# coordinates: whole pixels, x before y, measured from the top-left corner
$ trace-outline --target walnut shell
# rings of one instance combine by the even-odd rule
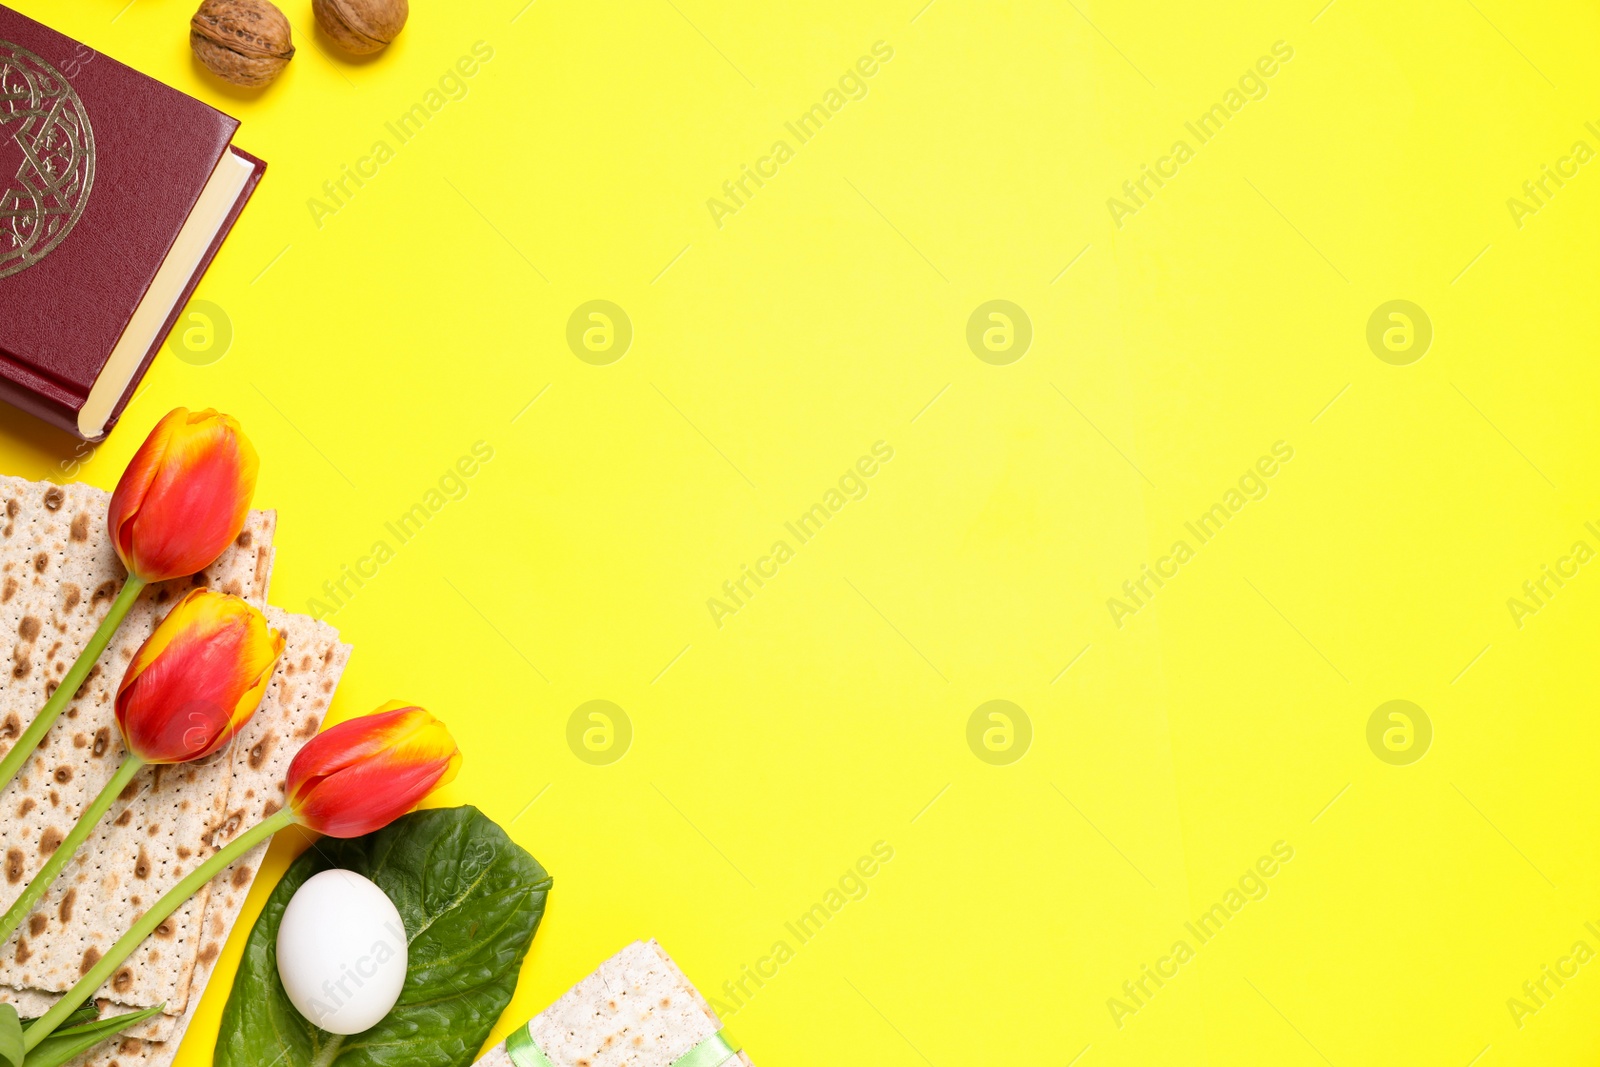
[[[190,43],[195,54],[206,67],[221,78],[241,86],[254,87],[266,85],[277,76],[295,54],[290,23],[280,10],[267,0],[204,0],[190,24]]]
[[[313,0],[313,10],[318,24],[331,39],[347,52],[363,55],[377,52],[389,44],[399,33],[404,26],[409,14],[408,0]]]

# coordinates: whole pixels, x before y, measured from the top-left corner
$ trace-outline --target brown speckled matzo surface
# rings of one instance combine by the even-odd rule
[[[111,811],[24,926],[0,950],[0,1002],[14,1003],[25,1018],[40,1015],[77,979],[87,953],[104,950],[163,891],[228,840],[281,805],[287,764],[321,725],[350,652],[330,625],[267,607],[268,622],[286,635],[286,652],[259,709],[231,747],[200,765],[144,771]],[[83,486],[0,479],[0,753],[21,733],[107,611],[125,574],[105,535],[106,492]],[[40,862],[40,852],[65,833],[86,803],[105,784],[123,754],[111,704],[125,664],[171,604],[194,585],[204,584],[265,604],[273,558],[274,513],[253,511],[241,536],[205,574],[145,590],[82,690],[15,783],[0,792],[0,908],[12,901]],[[114,1014],[165,1002],[166,1013],[74,1060],[74,1067],[167,1067],[246,899],[268,845],[262,844],[224,871],[164,924],[97,994],[103,1014]]]
[[[0,985],[47,991],[63,991],[158,895],[192,868],[206,830],[221,824],[227,799],[225,769],[218,790],[196,783],[206,768],[188,767],[143,772],[22,928],[0,950]],[[20,735],[108,610],[125,575],[106,536],[105,517],[109,494],[94,487],[0,480],[0,752]],[[263,602],[270,566],[274,515],[255,511],[235,543],[203,574],[146,589],[84,685],[17,779],[0,791],[0,907],[8,906],[120,763],[123,753],[113,714],[113,698],[127,661],[168,609],[187,589],[204,584]],[[136,1006],[183,1002],[200,937],[204,891],[171,918],[161,944],[144,947],[112,980],[118,998]]]
[[[226,815],[212,842],[219,846],[281,805],[285,773],[294,755],[319,728],[350,652],[331,626],[269,607],[266,611],[270,624],[286,634],[285,654],[261,706],[227,754],[226,762],[207,769],[216,775],[224,769],[231,781]],[[224,945],[242,909],[268,846],[262,843],[212,880],[185,1003],[168,1003],[167,1013],[141,1025],[120,1039],[103,1044],[73,1062],[78,1067],[108,1067],[113,1061],[123,1067],[163,1067],[170,1063]],[[0,1000],[13,1001],[24,1016],[41,1014],[55,999],[55,994],[34,990],[0,991]],[[134,1008],[114,995],[101,1000],[102,1014],[117,1014]]]
[[[722,1028],[710,1006],[656,941],[634,942],[618,952],[528,1023],[530,1035],[556,1067],[669,1067],[677,1059]],[[502,1042],[479,1059],[474,1067],[513,1067]],[[729,1062],[754,1067],[741,1051]]]

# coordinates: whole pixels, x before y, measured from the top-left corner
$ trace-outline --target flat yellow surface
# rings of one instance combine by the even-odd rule
[[[693,0],[418,0],[402,39],[372,61],[339,59],[293,0],[299,56],[267,92],[231,92],[191,63],[178,0],[24,0],[24,11],[242,118],[239,144],[271,161],[266,181],[199,291],[187,361],[164,351],[112,439],[95,451],[7,416],[0,470],[111,485],[147,428],[174,404],[239,415],[264,457],[258,503],[281,511],[273,601],[327,615],[357,649],[335,706],[345,716],[403,696],[446,718],[468,757],[443,803],[477,803],[554,872],[552,903],[497,1039],[632,938],[656,936],[724,1010],[758,1065],[1593,1064],[1600,1039],[1600,807],[1593,647],[1600,619],[1596,237],[1600,232],[1600,15],[1592,3],[1495,0],[984,3],[973,0],[759,4]],[[206,1063],[244,929],[236,933],[178,1062]]]

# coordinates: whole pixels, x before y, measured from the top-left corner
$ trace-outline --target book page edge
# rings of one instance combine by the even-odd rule
[[[87,439],[98,439],[116,405],[160,331],[254,173],[255,165],[230,147],[223,154],[152,283],[133,314],[79,412],[77,420],[79,433]]]

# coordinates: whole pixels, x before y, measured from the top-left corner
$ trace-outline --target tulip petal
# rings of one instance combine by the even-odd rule
[[[131,552],[131,526],[137,516],[144,497],[159,471],[176,427],[187,421],[189,410],[178,406],[161,419],[136,451],[112,495],[108,510],[108,522],[115,548],[125,567],[132,571]]]
[[[259,471],[259,459],[234,418],[209,410],[193,413],[179,407],[162,420],[136,454],[113,496],[110,514],[114,543],[128,570],[145,581],[158,581],[194,573],[210,564],[238,534],[245,521]]]
[[[270,629],[261,613],[240,598],[197,588],[177,604],[131,661],[117,693],[115,711],[127,748],[148,763],[175,763],[201,758],[226,745],[259,705],[284,646],[283,635]]]
[[[351,837],[377,830],[413,807],[431,791],[453,779],[461,763],[461,754],[444,725],[423,709],[393,701],[375,713],[338,724],[314,738],[296,756],[289,769],[286,784],[287,800],[301,825],[331,836]]]

